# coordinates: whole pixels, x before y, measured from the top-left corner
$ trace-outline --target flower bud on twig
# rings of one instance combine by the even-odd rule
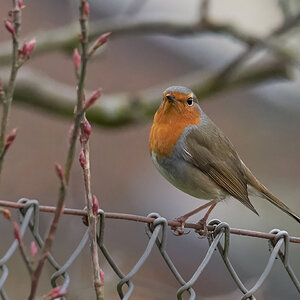
[[[80,67],[81,61],[81,57],[79,53],[77,47],[74,51],[73,56],[73,62],[76,69],[78,69]]]
[[[8,20],[4,20],[5,27],[8,31],[9,32],[13,35],[15,34],[15,32],[14,28],[13,23]]]
[[[85,155],[82,149],[81,149],[79,157],[79,161],[82,168],[84,168],[86,165],[86,160]]]
[[[14,224],[14,236],[18,241],[20,244],[22,240],[20,231],[19,226],[15,221]]]
[[[25,5],[23,4],[23,0],[18,0],[18,3],[19,7],[21,10],[25,8]]]
[[[64,296],[67,294],[67,291],[63,291],[63,292],[61,291],[62,287],[63,286],[58,286],[54,288],[48,293],[48,294],[43,297],[43,299],[48,300],[50,300]]]
[[[0,213],[2,213],[5,218],[10,221],[11,219],[11,214],[10,210],[2,208],[0,208]]]
[[[91,57],[97,49],[107,42],[108,39],[111,34],[111,32],[107,32],[107,33],[102,34],[95,42],[90,49],[88,53],[88,56]]]
[[[111,34],[111,32],[108,32],[103,34],[97,39],[96,44],[97,48],[98,48],[102,45],[106,43],[108,39]]]
[[[84,109],[85,111],[92,106],[101,95],[102,93],[102,88],[100,88],[98,89],[92,93],[91,97],[89,99],[86,103],[84,107]]]
[[[84,133],[87,139],[90,137],[91,133],[91,126],[87,119],[85,117],[84,122]]]
[[[34,241],[32,241],[30,247],[32,257],[34,257],[36,254],[38,250]]]
[[[19,55],[28,58],[29,56],[33,51],[35,47],[36,43],[36,39],[34,38],[28,42],[24,42],[22,49],[19,51]]]
[[[92,209],[94,215],[97,215],[99,207],[99,203],[97,198],[94,194],[93,196]]]
[[[7,151],[8,149],[14,141],[16,137],[17,132],[17,128],[14,128],[7,137],[6,140],[5,146],[4,147],[4,151]]]
[[[84,4],[83,11],[84,11],[84,15],[87,17],[89,17],[90,9],[89,3],[87,0]]]
[[[64,178],[62,166],[58,163],[56,161],[55,166],[55,168],[57,175],[62,182],[63,180],[63,176]]]
[[[100,268],[100,277],[102,281],[103,283],[104,281],[104,273],[103,269]]]

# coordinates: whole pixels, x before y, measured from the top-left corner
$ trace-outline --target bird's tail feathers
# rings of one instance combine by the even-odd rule
[[[263,197],[274,205],[276,206],[293,218],[299,223],[300,223],[300,217],[296,214],[288,207],[270,192],[264,185],[260,183],[242,161],[241,162],[245,171],[245,174],[247,178],[249,184],[255,188],[258,192],[260,192]]]

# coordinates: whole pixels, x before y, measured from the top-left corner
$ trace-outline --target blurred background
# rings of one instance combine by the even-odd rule
[[[298,69],[299,46],[296,27],[271,42],[282,55],[259,47],[241,69],[244,73],[259,61],[283,61],[285,73],[281,76],[271,76],[252,85],[240,85],[238,89],[229,88],[219,93],[212,92],[201,98],[201,107],[228,136],[244,161],[257,177],[276,195],[300,215],[300,162],[299,158],[300,138],[300,111]],[[181,78],[195,73],[190,85],[200,86],[207,74],[216,74],[243,52],[249,46],[225,30],[218,32],[210,31],[181,35],[179,31],[172,34],[146,34],[142,30],[138,33],[116,35],[112,32],[111,38],[99,56],[89,65],[86,84],[88,91],[103,87],[104,95],[99,104],[109,107],[120,94],[139,95],[153,90],[153,100],[169,85],[186,84]],[[156,170],[149,157],[148,140],[152,115],[123,126],[108,126],[94,125],[91,142],[92,178],[93,193],[99,198],[101,207],[106,211],[146,215],[154,211],[170,220],[199,206],[204,202],[187,195],[173,187]],[[18,127],[18,136],[5,161],[1,183],[0,196],[2,200],[16,201],[21,198],[37,199],[41,205],[56,205],[59,183],[54,171],[54,161],[64,162],[68,145],[68,135],[71,119],[15,99],[8,128]],[[267,37],[287,19],[300,12],[300,1],[252,0],[209,1],[208,20],[213,24],[226,24],[243,36],[268,41]],[[128,22],[177,22],[181,24],[196,24],[200,20],[201,2],[194,0],[187,1],[131,0],[90,0],[91,20],[120,24]],[[237,201],[231,200],[219,204],[210,216],[226,222],[232,227],[268,232],[274,228],[284,229],[291,235],[300,236],[299,224],[275,207],[259,198],[251,198],[260,215],[256,216]],[[77,1],[25,0],[26,8],[23,13],[22,37],[47,36],[49,30],[61,28],[77,21]],[[127,221],[107,220],[105,242],[124,273],[128,272],[142,254],[147,241],[144,225]],[[75,79],[71,53],[47,50],[34,56],[20,71],[20,79],[31,70],[56,81],[48,86],[64,99],[65,87],[71,92],[75,102]],[[134,278],[136,288],[132,299],[174,299],[179,286],[156,250]],[[265,268],[269,255],[267,241],[254,238],[232,236],[230,251],[232,262],[246,286],[251,288]],[[241,295],[217,253],[195,285],[198,299],[240,299]],[[205,255],[208,245],[193,232],[177,238],[170,230],[168,234],[168,252],[185,279],[189,279]],[[62,216],[52,253],[62,265],[80,241],[86,229],[79,217]],[[69,269],[71,280],[68,299],[94,299],[88,246]],[[267,280],[257,293],[257,299],[298,299],[299,295],[278,259]],[[29,293],[30,281],[20,256],[16,255],[8,263],[10,273],[5,288],[11,299],[22,299]],[[76,158],[72,171],[66,206],[80,209],[85,206],[82,172]],[[117,278],[101,255],[100,261],[105,273],[105,299],[118,299],[116,288]],[[1,241],[0,256],[4,254],[13,239],[13,230],[10,223],[0,218]],[[300,276],[299,246],[292,244],[289,257],[296,274]],[[44,270],[39,290],[40,296],[51,287],[48,279],[54,271],[48,264]],[[42,236],[48,228],[51,216],[41,212],[40,223]],[[11,0],[0,1],[0,11],[3,19],[11,6]],[[5,28],[0,26],[0,41],[4,43],[10,40]],[[0,76],[5,77],[7,65],[2,61]],[[28,233],[24,242],[29,245],[32,237]],[[200,219],[198,214],[192,221]]]

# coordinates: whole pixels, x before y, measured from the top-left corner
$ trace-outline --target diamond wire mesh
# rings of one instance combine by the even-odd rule
[[[128,274],[123,274],[104,244],[105,228],[105,218],[103,209],[98,211],[100,219],[99,224],[98,244],[101,251],[112,269],[120,279],[117,289],[120,299],[129,299],[134,291],[134,285],[132,279],[143,265],[156,246],[168,267],[180,286],[177,292],[177,299],[182,299],[185,294],[189,297],[189,300],[196,299],[196,295],[193,286],[200,276],[210,261],[216,249],[221,256],[228,271],[236,285],[241,292],[241,300],[251,299],[255,300],[254,294],[262,285],[270,273],[276,258],[280,258],[286,271],[298,292],[300,295],[300,284],[293,270],[289,261],[289,253],[290,237],[287,232],[274,229],[270,233],[275,234],[275,238],[268,241],[272,249],[267,263],[262,273],[257,281],[252,288],[247,289],[239,277],[237,272],[231,263],[229,257],[230,233],[230,229],[227,223],[216,220],[210,221],[209,225],[214,226],[214,231],[208,236],[209,246],[205,256],[194,273],[189,280],[185,281],[173,263],[166,250],[167,243],[166,238],[167,220],[156,213],[151,213],[148,217],[154,218],[154,222],[146,224],[146,233],[149,239],[146,247],[142,255]],[[43,241],[39,233],[39,204],[37,200],[30,200],[23,198],[18,201],[25,206],[19,209],[20,234],[23,237],[28,227],[39,247],[42,247]],[[67,271],[77,257],[86,245],[88,241],[88,229],[79,244],[67,260],[63,266],[59,265],[51,254],[47,258],[49,262],[56,271],[51,277],[51,285],[56,288],[58,279],[62,278],[63,282],[61,291],[65,291],[70,283],[70,277]],[[1,259],[0,257],[0,293],[1,299],[8,300],[9,298],[5,290],[4,285],[8,276],[8,269],[6,264],[13,255],[18,247],[18,240],[14,241]],[[124,289],[124,285],[128,285],[125,293]]]

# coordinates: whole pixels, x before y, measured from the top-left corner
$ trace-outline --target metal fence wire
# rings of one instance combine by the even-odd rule
[[[184,280],[166,251],[167,242],[166,237],[168,221],[156,213],[151,213],[147,218],[153,218],[153,222],[146,224],[146,233],[149,239],[146,247],[142,255],[128,274],[124,274],[117,265],[104,243],[105,231],[105,214],[103,210],[99,209],[99,223],[98,242],[99,248],[110,265],[112,269],[120,279],[117,285],[117,289],[120,299],[129,299],[134,291],[133,277],[143,266],[145,262],[155,247],[156,247],[180,286],[177,292],[177,299],[183,299],[184,295],[188,296],[190,300],[196,299],[196,294],[193,286],[200,276],[210,261],[215,250],[219,253],[228,271],[242,295],[241,300],[251,299],[255,300],[254,294],[262,285],[270,273],[276,258],[279,257],[283,265],[299,294],[300,294],[300,284],[293,270],[289,261],[289,246],[291,242],[298,240],[297,238],[291,238],[286,231],[282,231],[275,229],[270,232],[275,237],[268,241],[271,248],[269,259],[262,273],[256,283],[249,289],[246,288],[235,269],[232,265],[229,258],[230,234],[230,229],[227,223],[216,220],[212,220],[208,225],[213,226],[214,230],[208,235],[209,246],[205,256],[194,273],[188,281]],[[24,204],[19,209],[20,231],[22,238],[28,228],[39,247],[42,247],[44,242],[39,233],[39,204],[37,200],[23,199],[18,200],[18,204]],[[56,287],[58,278],[63,280],[61,291],[66,291],[70,283],[70,277],[67,271],[68,269],[86,245],[88,241],[88,229],[79,244],[63,266],[60,266],[51,254],[47,258],[49,262],[56,271],[51,277],[51,283],[52,287]],[[18,241],[14,240],[5,254],[0,260],[0,267],[1,271],[0,280],[0,291],[1,299],[5,300],[9,299],[4,287],[8,274],[8,268],[6,264],[18,248]],[[123,286],[127,285],[126,293]]]

